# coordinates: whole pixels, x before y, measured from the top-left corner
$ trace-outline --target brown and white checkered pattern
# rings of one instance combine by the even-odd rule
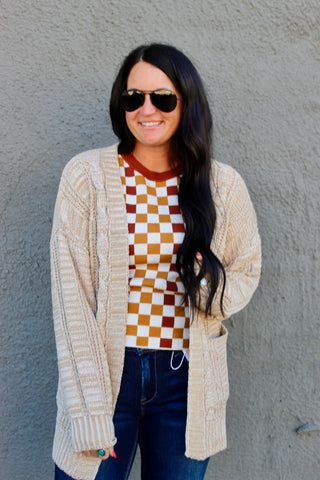
[[[142,165],[130,154],[119,156],[120,173],[126,203],[129,237],[129,283],[130,289],[126,338],[126,346],[157,349],[187,349],[189,345],[189,308],[183,302],[184,287],[177,273],[175,264],[177,251],[184,237],[185,227],[178,203],[178,190],[179,178],[172,170],[162,173],[151,172]]]

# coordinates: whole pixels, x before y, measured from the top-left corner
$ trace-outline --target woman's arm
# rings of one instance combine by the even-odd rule
[[[212,316],[214,321],[220,321],[229,317],[244,308],[249,302],[259,282],[261,266],[261,243],[258,231],[257,220],[254,208],[244,181],[238,173],[233,170],[234,181],[222,214],[223,214],[222,223],[226,229],[225,238],[225,244],[221,261],[224,266],[226,275],[226,285],[223,300],[224,316],[220,309],[220,301],[222,286],[220,286],[214,298],[212,309]],[[204,296],[202,305],[205,305],[206,293],[206,288],[204,284],[202,293]]]
[[[113,413],[112,404],[112,392],[106,352],[100,327],[97,323],[95,313],[95,291],[93,281],[93,274],[90,263],[89,237],[89,185],[84,169],[75,161],[71,161],[66,168],[61,179],[54,215],[53,229],[50,246],[51,254],[52,292],[53,312],[57,349],[59,373],[59,389],[57,397],[58,407],[63,409],[67,413],[71,423],[72,439],[75,451],[96,450],[113,446],[116,442],[112,420]]]

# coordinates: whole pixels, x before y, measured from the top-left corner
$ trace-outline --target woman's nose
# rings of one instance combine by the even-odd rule
[[[156,111],[156,107],[152,104],[150,97],[150,94],[146,93],[148,94],[145,94],[145,99],[144,103],[141,108],[141,113],[146,114],[144,115],[149,115],[155,112]]]

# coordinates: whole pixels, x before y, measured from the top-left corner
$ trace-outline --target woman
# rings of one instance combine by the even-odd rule
[[[171,46],[153,44],[136,48],[125,59],[114,83],[110,103],[110,111],[113,128],[120,141],[119,145],[79,154],[69,162],[62,175],[55,211],[51,245],[53,307],[59,367],[58,408],[53,457],[56,464],[56,479],[119,480],[128,478],[138,443],[140,447],[143,480],[203,479],[210,456],[226,448],[225,414],[228,391],[226,356],[227,331],[221,322],[247,305],[258,284],[260,269],[260,243],[255,213],[243,180],[231,167],[212,161],[211,142],[212,121],[205,93],[197,71],[185,55]]]

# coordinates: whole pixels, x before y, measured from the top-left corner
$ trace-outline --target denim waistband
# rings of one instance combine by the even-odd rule
[[[183,355],[183,351],[180,349],[181,350],[161,349],[142,348],[138,347],[125,347],[125,351],[129,353],[130,352],[135,353],[139,355],[141,355],[145,353],[167,353],[168,355],[172,355],[172,353],[176,354],[177,353],[182,353]]]

